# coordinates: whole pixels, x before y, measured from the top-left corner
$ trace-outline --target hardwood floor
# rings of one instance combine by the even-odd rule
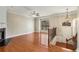
[[[0,46],[0,51],[3,52],[65,52],[63,51],[71,52],[72,50],[63,49],[62,47],[55,46],[51,46],[51,45],[47,47],[47,46],[41,44],[40,42],[41,38],[39,38],[39,35],[43,33],[33,33],[31,34],[19,36],[12,38],[10,42],[9,41],[8,45],[1,47]]]

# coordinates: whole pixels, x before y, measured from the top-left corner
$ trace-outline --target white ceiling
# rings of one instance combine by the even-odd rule
[[[67,7],[69,10],[70,11],[76,10],[78,8],[75,6],[17,6],[15,7],[11,7],[10,6],[9,11],[19,14],[23,15],[27,16],[26,15],[30,16],[32,12],[33,11],[37,11],[35,12],[40,13],[40,16],[45,16],[57,13],[61,13],[66,12]]]

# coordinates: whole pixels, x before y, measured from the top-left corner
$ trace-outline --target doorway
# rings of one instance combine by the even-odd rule
[[[40,19],[40,35],[41,41],[40,39],[41,44],[48,47],[48,31],[49,23],[48,18],[44,18]]]

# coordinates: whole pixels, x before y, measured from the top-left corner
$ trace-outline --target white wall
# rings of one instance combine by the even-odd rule
[[[77,13],[77,51],[79,51],[79,8],[78,6]]]
[[[72,29],[73,27],[72,31],[74,31],[72,33],[74,37],[77,33],[77,18],[75,18],[72,22]]]
[[[61,36],[62,37],[62,39],[60,39],[60,40],[59,39],[57,41],[59,40],[59,42],[63,42],[66,43],[66,37],[68,39],[71,38],[73,34],[73,31],[75,33],[75,29],[73,29],[75,26],[74,24],[75,24],[74,21],[73,22],[71,21],[72,24],[71,26],[62,26],[62,23],[65,22],[67,20],[65,19],[66,14],[62,14],[60,13],[60,14],[51,15],[51,16],[49,16],[49,29],[52,29],[53,27],[56,27],[57,28],[56,30],[58,30],[56,31],[57,36]],[[71,16],[71,17],[75,17],[75,16]],[[72,42],[70,42],[72,44]],[[74,25],[74,27],[73,26]],[[71,20],[71,19],[70,19]]]
[[[3,6],[0,6],[0,28],[6,28],[7,30],[7,7]],[[5,39],[7,34],[8,33],[5,33]]]
[[[0,28],[6,28],[6,27],[7,21],[6,23],[7,19],[7,8],[3,6],[4,7],[0,7]],[[4,24],[1,24],[2,23]]]
[[[40,32],[40,20],[37,16],[35,19],[34,17],[34,31],[36,32]]]
[[[8,38],[20,35],[32,33],[34,32],[34,21],[32,17],[27,17],[15,14],[14,14],[10,12],[8,12],[7,17],[7,38]]]
[[[79,51],[79,16],[77,19],[77,51]]]
[[[6,25],[6,18],[7,12],[7,8],[3,6],[4,7],[0,6],[0,23],[5,23]]]

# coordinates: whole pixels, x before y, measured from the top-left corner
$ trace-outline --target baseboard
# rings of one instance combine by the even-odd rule
[[[34,33],[35,32],[31,32],[27,33],[24,33],[15,35],[9,36],[6,37],[6,39],[15,37],[28,34]]]

